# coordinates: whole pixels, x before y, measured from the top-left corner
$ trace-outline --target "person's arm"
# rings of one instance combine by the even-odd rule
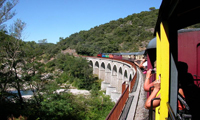
[[[146,74],[145,82],[144,83],[143,87],[146,92],[149,92],[150,87],[154,86],[153,82],[150,83],[150,78],[152,74],[151,73],[151,69],[149,69]]]
[[[139,67],[139,68],[143,68],[144,69],[143,63],[147,60],[145,59],[144,59],[140,62]]]
[[[139,68],[139,64],[136,62],[134,62],[136,66],[137,65]]]
[[[185,99],[185,96],[182,88],[179,88],[179,92]]]
[[[156,98],[160,98],[160,93],[157,97],[157,95],[160,89],[160,80],[156,80],[155,82],[154,80],[154,89],[151,94],[147,99],[145,104],[145,108],[150,109],[151,105],[151,101],[152,99],[158,97]],[[154,108],[160,105],[160,100],[154,100],[153,103],[152,107],[153,105],[153,109]]]
[[[145,62],[141,61],[140,65],[139,63],[139,68],[144,68],[143,63]]]

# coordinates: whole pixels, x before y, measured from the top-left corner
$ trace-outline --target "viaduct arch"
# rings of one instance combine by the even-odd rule
[[[122,88],[122,84],[125,80],[126,84],[129,84],[130,86],[130,82],[133,78],[136,73],[136,70],[129,64],[125,62],[112,59],[105,58],[91,57],[86,57],[86,58],[89,62],[91,66],[92,68],[93,66],[93,74],[94,74],[98,75],[99,79],[103,80],[101,84],[101,90],[105,90],[107,95],[110,95],[112,100],[115,102],[117,102],[117,101],[121,95]]]

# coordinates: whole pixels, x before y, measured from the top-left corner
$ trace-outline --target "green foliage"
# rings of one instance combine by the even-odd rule
[[[63,93],[57,94],[55,91],[59,88],[58,84],[69,82],[77,86],[78,88],[91,90],[92,86],[95,88],[97,93],[100,87],[100,83],[97,78],[92,75],[92,68],[89,67],[87,60],[82,58],[76,57],[66,54],[58,54],[55,59],[45,64],[39,61],[43,59],[44,54],[40,45],[33,42],[28,42],[24,43],[21,41],[10,39],[10,37],[2,33],[1,40],[8,43],[9,46],[3,46],[7,44],[3,44],[0,48],[7,48],[9,50],[15,50],[14,42],[21,43],[18,44],[20,49],[16,49],[18,53],[15,61],[11,61],[10,58],[6,59],[6,55],[4,49],[0,49],[2,51],[1,58],[1,63],[6,63],[7,61],[10,65],[10,67],[16,68],[19,63],[24,66],[20,66],[21,70],[20,73],[22,77],[17,77],[12,71],[4,72],[0,72],[1,78],[0,77],[1,85],[1,91],[0,97],[1,97],[0,105],[2,109],[0,109],[1,113],[1,117],[6,119],[7,117],[12,116],[18,118],[21,114],[24,118],[33,119],[61,119],[78,120],[83,119],[83,120],[100,118],[105,119],[105,118],[113,106],[112,102],[105,103],[109,109],[101,109],[104,116],[95,112],[97,112],[95,108],[101,104],[97,102],[93,103],[87,101],[92,101],[95,97],[74,96],[68,93]],[[4,87],[3,85],[10,84],[14,82],[16,82],[22,85],[25,83],[27,88],[28,86],[33,92],[33,98],[27,101],[20,102],[18,96],[10,94],[5,91],[8,86]],[[51,80],[52,76],[48,74],[50,68],[63,71],[60,76],[54,76],[55,81]],[[1,71],[4,71],[7,66],[5,64],[1,64]],[[11,97],[16,100],[15,103],[11,101],[7,98]],[[10,55],[14,54],[10,51]],[[21,85],[20,89],[20,91],[22,87]],[[5,100],[1,98],[6,98]],[[7,41],[7,39],[11,41]]]
[[[150,10],[153,11],[151,10],[156,10],[155,7],[152,7],[148,9]]]
[[[20,20],[17,20],[10,29],[11,32],[4,31],[0,31],[0,72],[0,113],[1,119],[18,118],[21,116],[25,119],[44,119],[77,120],[84,119],[82,120],[97,119],[105,119],[108,114],[114,105],[110,98],[102,93],[99,93],[100,85],[101,81],[92,75],[92,69],[86,59],[72,56],[68,54],[64,55],[59,52],[69,47],[76,48],[79,53],[87,55],[92,55],[96,53],[96,51],[100,51],[104,50],[109,52],[115,50],[117,45],[111,35],[106,35],[107,42],[100,42],[106,37],[102,34],[107,33],[106,29],[98,29],[98,31],[93,31],[94,34],[92,35],[86,31],[81,31],[72,35],[71,38],[66,39],[60,38],[60,42],[55,45],[55,44],[48,43],[46,39],[40,40],[39,43],[31,42],[23,42],[21,39],[22,32],[26,24]],[[56,93],[56,90],[60,89],[59,85],[63,85],[65,83],[69,83],[80,89],[93,90],[92,95],[85,96],[81,95],[75,96],[67,92],[60,93]],[[6,0],[2,2],[0,9],[1,15],[7,9],[1,10],[2,6],[7,6],[8,11],[9,10],[16,5],[17,0],[13,0],[13,5],[10,1],[5,5]],[[31,90],[33,94],[32,98],[28,99],[23,99],[20,91],[24,90],[26,89]],[[4,19],[0,24],[1,28],[4,22],[13,17],[14,13],[8,12],[0,19]],[[7,89],[16,89],[17,94],[10,93]],[[104,44],[105,48],[96,47],[92,44],[95,40],[98,47]],[[117,27],[116,24],[111,26],[111,28]],[[92,41],[87,41],[88,38]],[[110,43],[112,45],[106,46]]]
[[[13,17],[14,17],[15,13],[15,12],[11,10],[17,5],[18,1],[19,0],[11,0],[13,1],[5,0],[1,0],[0,3],[1,4],[0,7],[0,15],[1,13],[0,20],[0,29],[2,29],[6,27],[2,24],[4,23]]]
[[[96,119],[99,120],[104,120],[107,116],[112,108],[113,108],[114,104],[110,99],[109,96],[104,95],[103,92],[99,92],[97,91],[96,90],[97,94],[96,96],[88,96],[86,97],[81,95],[75,96],[71,94],[64,92],[59,94],[55,94],[45,95],[43,101],[41,102],[41,106],[39,110],[38,108],[38,114],[34,117],[38,118],[46,120],[46,119],[50,119],[55,120],[53,119],[66,120],[89,120],[93,119],[92,120]]]
[[[155,7],[152,7],[148,9],[151,11],[142,11],[141,13],[135,14],[130,15],[125,18],[121,18],[117,20],[113,20],[108,23],[94,27],[87,31],[81,31],[77,33],[75,33],[66,38],[62,38],[57,44],[56,46],[61,46],[63,47],[58,47],[63,50],[67,48],[77,49],[76,50],[78,54],[91,56],[95,55],[99,53],[111,53],[123,51],[139,51],[139,46],[138,48],[137,44],[140,44],[140,40],[141,41],[151,40],[153,37],[153,31],[150,31],[150,29],[154,29],[156,22],[158,11]],[[128,44],[128,46],[118,46],[121,44],[126,45]]]
[[[91,119],[104,120],[107,116],[112,108],[113,108],[114,104],[114,103],[110,101],[110,97],[105,95],[105,94],[102,93],[104,92],[98,92],[94,90],[92,95],[90,99],[87,100],[85,104],[89,104],[87,105],[90,106],[90,110],[87,116],[87,119],[89,120]],[[97,94],[94,94],[95,93]]]
[[[68,120],[77,119],[79,118],[75,118],[79,115],[73,115],[73,113],[77,112],[74,110],[76,106],[74,105],[72,100],[73,100],[71,95],[67,93],[62,93],[62,95],[56,94],[51,94],[47,96],[46,95],[41,103],[41,119],[46,120],[50,120],[48,119],[55,120],[63,120],[70,119]]]
[[[59,78],[56,79],[57,83],[62,84],[62,83],[66,83],[68,81],[71,83],[74,81],[72,77],[71,79],[70,76],[65,72],[61,74]]]
[[[95,82],[96,78],[94,78],[92,72],[92,68],[89,67],[89,64],[87,60],[83,58],[75,57],[72,56],[68,54],[64,55],[65,54],[59,54],[58,53],[57,58],[54,62],[57,68],[62,70],[63,72],[60,77],[56,79],[58,83],[63,83],[67,82],[67,81],[80,89],[85,89],[90,90]]]

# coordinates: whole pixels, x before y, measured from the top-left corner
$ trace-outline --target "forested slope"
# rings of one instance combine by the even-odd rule
[[[69,48],[76,49],[76,50],[79,54],[88,55],[94,55],[100,52],[106,53],[117,52],[128,52],[139,51],[144,50],[149,40],[153,39],[153,33],[158,13],[158,10],[153,7],[148,10],[150,11],[142,11],[141,13],[135,14],[137,13],[128,16],[124,18],[120,18],[117,20],[113,20],[108,23],[97,26],[87,31],[81,31],[77,33],[75,33],[66,38],[60,38],[60,42],[58,42],[56,46],[63,49]]]

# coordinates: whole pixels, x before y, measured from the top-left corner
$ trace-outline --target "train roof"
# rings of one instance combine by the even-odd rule
[[[103,53],[101,54],[106,54],[119,55],[144,55],[145,53],[145,51],[139,51],[141,52],[137,52],[123,53]]]
[[[199,23],[200,19],[199,15],[200,13],[200,2],[197,0],[187,1],[189,0],[163,0],[161,5],[159,9],[159,12],[157,22],[155,28],[154,36],[155,34],[156,36],[156,31],[160,31],[160,25],[161,21],[171,21],[171,24],[175,25],[172,27],[177,27],[174,29],[178,30],[194,24]]]
[[[146,50],[151,49],[157,48],[156,47],[156,37],[152,39],[147,46]],[[196,31],[200,31],[200,28],[195,28],[191,29],[182,29],[178,30],[178,33],[191,32]]]
[[[145,51],[141,51],[139,52],[135,52],[125,53],[121,53],[121,55],[142,55],[146,52]]]
[[[200,31],[200,28],[196,28],[192,29],[182,29],[178,30],[178,33],[191,32],[196,31]]]

